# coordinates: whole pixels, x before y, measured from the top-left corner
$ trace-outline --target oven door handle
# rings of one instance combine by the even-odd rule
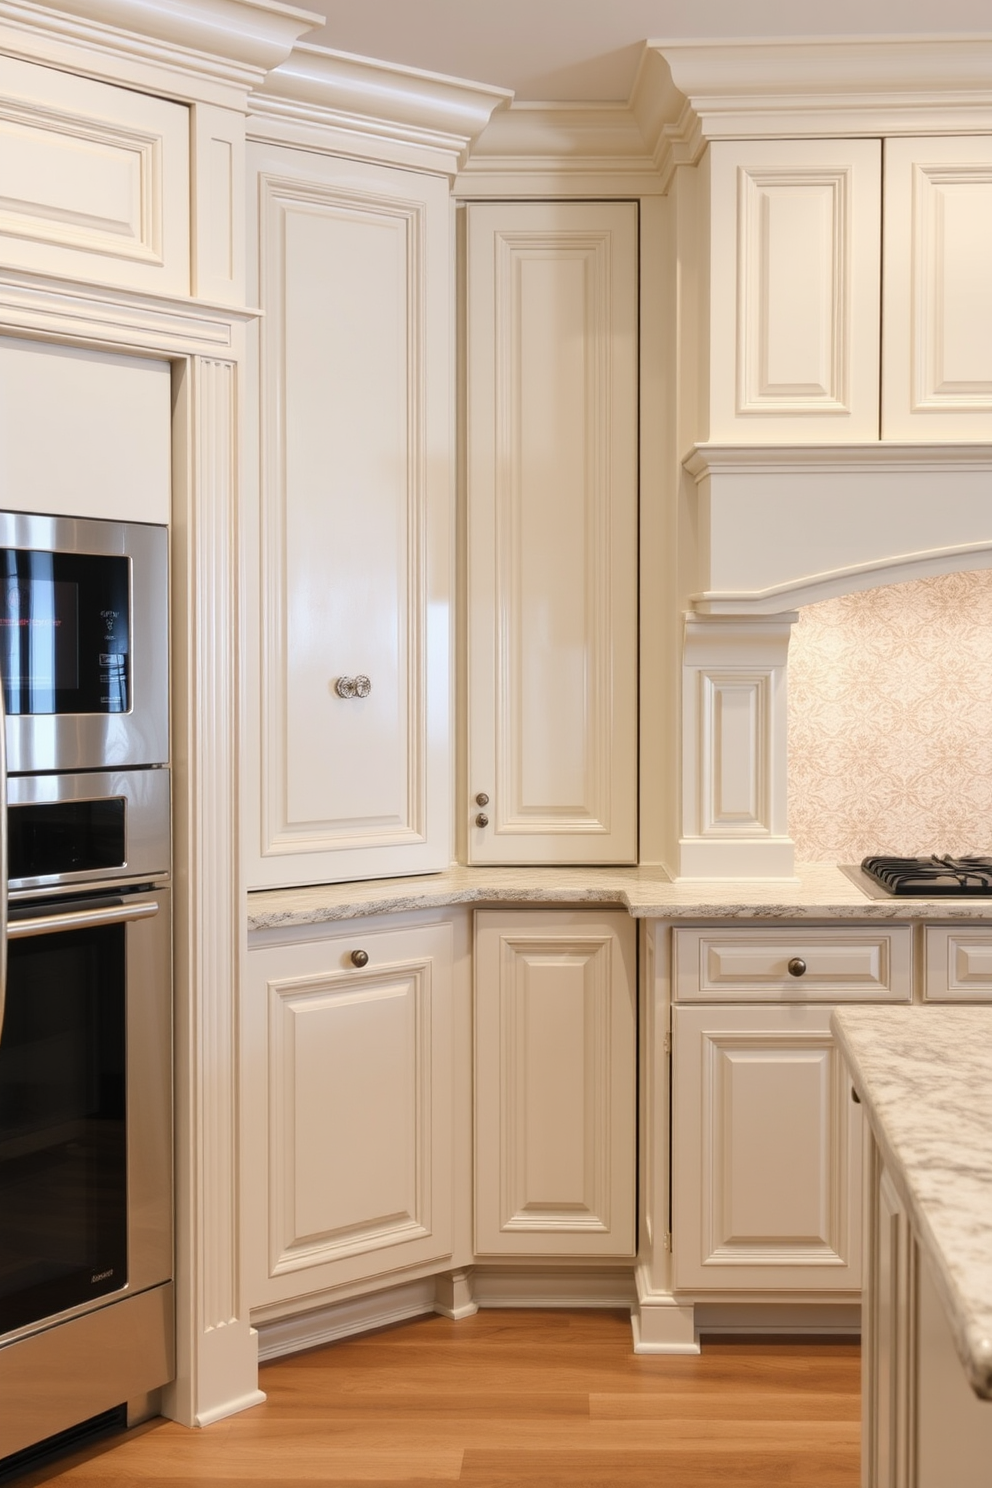
[[[11,920],[8,924],[8,939],[18,939],[67,931],[113,925],[149,918],[157,914],[160,908],[158,901],[144,901],[134,905],[122,904],[43,916],[22,920]]]

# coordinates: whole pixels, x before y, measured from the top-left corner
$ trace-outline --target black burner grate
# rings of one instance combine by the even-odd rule
[[[910,858],[872,856],[862,859],[861,869],[894,895],[927,897],[952,896],[992,896],[992,857],[967,856],[957,857],[935,855],[930,857]]]

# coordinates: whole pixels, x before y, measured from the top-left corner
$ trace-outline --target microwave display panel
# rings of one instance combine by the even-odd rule
[[[122,714],[129,709],[129,559],[116,555],[82,554],[7,548],[0,552],[0,664],[7,715],[82,714]]]

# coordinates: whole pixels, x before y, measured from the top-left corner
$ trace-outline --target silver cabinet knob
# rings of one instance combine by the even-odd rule
[[[360,674],[354,677],[346,676],[339,677],[335,683],[335,692],[342,699],[365,698],[370,694],[372,685],[370,679],[365,674]]]
[[[475,821],[476,825],[481,828],[486,827],[489,823],[489,819],[487,815],[481,812],[476,816]]]
[[[360,968],[364,967],[368,964],[369,956],[365,950],[361,949],[356,949],[351,954],[350,958],[354,966]]]
[[[489,804],[490,798],[488,794],[484,792],[479,792],[475,798],[476,804],[481,807],[485,807]]]
[[[788,973],[792,976],[797,978],[803,976],[807,970],[807,964],[802,958],[794,957],[788,961],[787,966]]]

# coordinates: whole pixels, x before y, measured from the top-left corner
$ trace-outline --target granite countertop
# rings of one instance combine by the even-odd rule
[[[834,1028],[886,1162],[903,1199],[941,1295],[962,1364],[976,1394],[992,1400],[992,1007],[844,1007],[833,1014]]]
[[[827,863],[799,866],[795,880],[671,882],[660,869],[568,867],[457,867],[432,875],[260,891],[248,894],[248,927],[250,931],[281,929],[372,915],[467,904],[594,904],[621,907],[637,918],[692,919],[969,919],[992,920],[992,899],[875,899],[862,892],[841,870]]]

